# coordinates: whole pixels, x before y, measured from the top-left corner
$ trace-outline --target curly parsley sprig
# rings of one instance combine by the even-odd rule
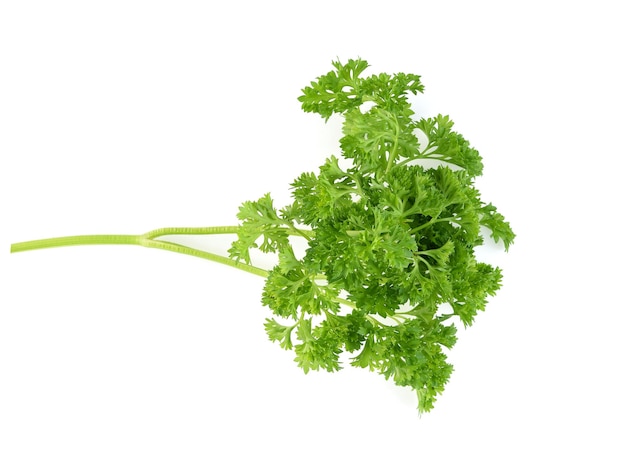
[[[416,391],[419,412],[429,411],[453,372],[444,350],[452,348],[456,341],[455,318],[468,327],[501,285],[501,269],[476,260],[474,249],[483,243],[481,226],[508,250],[515,236],[509,224],[491,203],[484,203],[473,183],[484,167],[480,155],[463,136],[453,130],[453,123],[447,115],[417,119],[407,98],[424,90],[418,75],[404,73],[363,76],[368,63],[361,59],[333,63],[333,69],[304,88],[299,99],[305,112],[314,112],[327,120],[333,115],[343,116],[342,159],[330,155],[315,173],[305,172],[291,183],[293,203],[278,210],[269,194],[242,204],[236,217],[241,221],[237,226],[194,228],[164,228],[141,235],[99,235],[66,237],[12,244],[12,252],[79,244],[131,244],[167,250],[216,261],[266,278],[261,301],[274,314],[264,322],[269,339],[294,352],[296,362],[303,370],[339,370],[344,362],[374,371]],[[170,242],[162,237],[185,234],[238,234],[226,257]],[[250,253],[253,249],[277,256],[277,266],[267,270],[254,265]],[[295,251],[294,236],[307,243],[304,251]]]

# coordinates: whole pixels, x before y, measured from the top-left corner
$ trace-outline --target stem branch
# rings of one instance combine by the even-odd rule
[[[143,237],[149,239],[154,239],[161,236],[170,235],[203,235],[226,234],[237,234],[240,226],[215,226],[211,227],[176,227],[162,228],[150,231],[144,234]]]
[[[167,241],[155,239],[158,237],[168,235],[199,235],[222,234],[236,234],[239,228],[238,226],[216,226],[218,227],[178,228],[163,228],[151,231],[141,235],[83,235],[52,238],[16,243],[11,245],[11,253],[48,248],[83,245],[112,245],[117,244],[136,245],[164,250],[194,256],[237,268],[262,277],[268,277],[267,270],[223,256]]]

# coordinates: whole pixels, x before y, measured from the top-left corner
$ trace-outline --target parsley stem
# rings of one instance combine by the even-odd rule
[[[201,235],[224,234],[236,234],[239,230],[240,226],[212,226],[210,227],[172,227],[162,228],[150,231],[144,234],[143,237],[151,239],[154,239],[161,236],[170,235]]]
[[[414,234],[422,229],[426,228],[431,225],[435,223],[442,222],[450,222],[455,220],[455,218],[453,217],[449,217],[441,218],[433,217],[432,219],[427,222],[410,230],[410,234]]]
[[[304,238],[307,242],[311,242],[311,237],[304,231],[306,230],[299,229],[294,226],[291,224],[287,224],[288,228],[288,234],[293,235],[298,235]],[[312,234],[315,232],[311,231],[307,232]]]
[[[333,300],[338,303],[344,305],[345,305],[351,308],[356,309],[356,304],[353,302],[343,298],[337,297],[336,296]]]
[[[132,235],[82,235],[78,236],[70,236],[44,239],[15,243],[11,245],[11,253],[40,249],[66,246],[83,245],[114,244],[122,244],[139,245],[140,236]]]
[[[228,226],[224,227],[186,228],[164,228],[151,231],[142,235],[83,235],[52,238],[16,243],[11,245],[11,253],[48,248],[83,245],[137,245],[150,248],[154,248],[194,256],[237,268],[262,277],[267,277],[269,273],[267,270],[220,255],[167,241],[154,239],[159,236],[170,235],[213,234],[229,234],[237,232],[238,226]]]
[[[185,246],[168,241],[148,239],[142,238],[142,239],[139,245],[150,248],[155,248],[202,258],[226,265],[266,278],[270,274],[267,270],[251,265],[223,256],[209,252],[199,250],[191,247]]]
[[[388,161],[385,172],[387,174],[391,169],[394,165],[397,154],[400,132],[400,127],[396,116],[394,115],[393,119],[395,130],[393,146],[389,154]]]

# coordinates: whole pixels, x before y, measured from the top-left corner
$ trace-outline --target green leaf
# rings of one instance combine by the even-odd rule
[[[274,207],[273,201],[268,193],[256,201],[246,201],[241,205],[237,218],[243,222],[238,231],[238,239],[231,246],[229,253],[230,257],[250,263],[250,249],[257,248],[266,253],[278,252],[289,246],[288,231],[289,222],[281,218]]]
[[[460,134],[452,130],[454,124],[449,117],[440,114],[433,118],[423,118],[416,124],[416,128],[422,131],[427,137],[429,142],[417,158],[438,160],[455,165],[466,170],[470,176],[474,177],[482,174],[483,168],[482,158],[476,150],[470,146],[469,142]]]
[[[490,203],[483,206],[480,210],[480,224],[488,228],[491,232],[491,237],[497,242],[501,240],[503,242],[504,246],[507,251],[515,239],[515,235],[509,223],[505,220],[504,216],[497,211],[498,210]]]
[[[307,373],[311,370],[317,370],[324,369],[330,372],[339,370],[340,368],[338,357],[341,350],[331,338],[323,337],[317,337],[313,336],[312,323],[310,319],[305,319],[300,321],[297,330],[298,340],[303,341],[295,346],[295,351],[296,355],[295,360],[298,365]]]
[[[287,326],[280,324],[274,319],[266,319],[265,325],[265,329],[271,341],[278,342],[283,349],[289,350],[293,349],[293,345],[291,335],[296,325]]]
[[[368,66],[367,62],[359,59],[355,60],[351,59],[344,65],[338,61],[333,62],[334,70],[320,77],[302,90],[302,94],[299,99],[305,112],[314,112],[319,114],[327,120],[334,113],[341,113],[360,105],[362,101],[359,89],[361,79],[360,75]]]

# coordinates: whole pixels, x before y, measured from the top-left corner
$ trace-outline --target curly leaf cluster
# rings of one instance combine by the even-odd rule
[[[467,327],[500,287],[501,269],[475,260],[474,248],[482,243],[481,226],[508,249],[515,236],[508,223],[492,204],[484,204],[472,182],[483,170],[482,158],[463,136],[454,131],[450,117],[416,118],[407,96],[424,91],[418,75],[408,74],[361,76],[369,65],[361,59],[333,63],[334,69],[304,88],[300,100],[304,111],[317,113],[326,120],[335,113],[344,117],[341,159],[330,155],[317,173],[305,172],[292,183],[292,204],[278,211],[269,195],[243,204],[237,217],[242,221],[238,238],[231,247],[231,257],[250,264],[250,249],[278,255],[278,265],[269,272],[261,301],[275,313],[264,325],[271,340],[295,352],[295,361],[304,370],[339,370],[342,364],[341,353],[348,353],[351,365],[367,368],[416,391],[420,413],[430,410],[453,370],[444,353],[456,343],[455,318]],[[301,235],[307,242],[306,251],[298,258],[290,238]]]

